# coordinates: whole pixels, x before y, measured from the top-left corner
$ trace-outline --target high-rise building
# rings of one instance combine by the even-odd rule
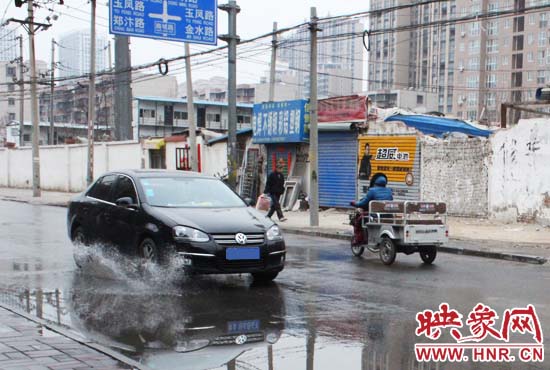
[[[550,0],[454,0],[406,8],[397,11],[377,13],[370,18],[372,30],[383,29],[389,31],[370,36],[371,50],[369,56],[369,92],[382,92],[389,89],[405,89],[438,93],[438,111],[465,119],[494,123],[500,120],[500,104],[533,101],[536,89],[550,82]],[[456,22],[452,20],[498,11],[514,11],[513,14],[463,22]],[[399,5],[410,4],[410,0],[371,0],[371,6],[373,10]],[[529,7],[549,5],[548,9],[529,11]],[[392,30],[401,26],[410,26],[409,30],[398,32]],[[511,118],[515,123],[521,116],[517,111]]]
[[[369,70],[368,68],[369,93],[375,93],[387,90],[413,90],[438,94],[438,110],[447,113],[452,112],[453,100],[454,69],[456,33],[454,23],[429,27],[420,27],[420,25],[443,20],[448,20],[455,17],[456,9],[455,1],[446,1],[438,3],[434,3],[391,11],[376,13],[370,18],[370,29],[383,32],[377,32],[370,37]],[[411,0],[372,0],[371,5],[371,10],[377,10],[400,5],[409,5]],[[410,26],[409,30],[394,32],[393,29]]]
[[[89,73],[90,69],[90,42],[91,40],[89,31],[76,31],[64,35],[57,41],[57,45],[59,66],[59,77],[80,76]],[[109,46],[108,40],[106,36],[96,35],[96,72],[102,71],[108,68],[109,62],[108,60]]]
[[[9,61],[13,60],[19,56],[19,44],[17,38],[19,35],[17,31],[15,26],[5,25],[0,27],[0,61]],[[4,22],[0,19],[0,24]]]
[[[318,35],[319,39],[318,46],[318,65],[319,75],[318,92],[319,98],[354,94],[363,91],[363,78],[364,50],[361,38],[353,35],[357,35],[364,31],[364,25],[357,19],[349,20],[334,20],[320,24],[321,31]],[[286,63],[289,69],[296,72],[297,81],[302,82],[298,88],[300,97],[309,97],[310,34],[310,30],[303,28],[282,39],[278,49],[278,60]]]

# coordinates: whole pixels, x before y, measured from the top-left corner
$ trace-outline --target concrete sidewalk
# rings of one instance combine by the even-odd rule
[[[5,370],[25,369],[32,370],[91,369],[147,369],[146,367],[129,358],[107,348],[83,339],[77,339],[76,335],[64,329],[53,326],[42,320],[21,312],[0,305],[0,369]]]
[[[517,223],[509,224],[483,219],[449,217],[448,222],[451,240],[448,247],[440,249],[445,252],[503,259],[541,264],[550,258],[550,228],[534,224]],[[309,212],[286,212],[287,221],[280,224],[284,231],[301,234],[349,240],[353,229],[348,223],[347,211],[330,209],[320,212],[320,227],[309,227]],[[66,206],[68,201],[77,194],[69,193],[43,191],[41,198],[33,198],[31,189],[0,188],[0,200],[9,200],[41,205]]]

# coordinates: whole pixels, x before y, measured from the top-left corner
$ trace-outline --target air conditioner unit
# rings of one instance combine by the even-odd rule
[[[464,72],[464,68],[465,70],[464,66],[459,66],[459,70],[460,72]]]
[[[466,32],[461,32],[461,36],[463,39],[466,35]]]

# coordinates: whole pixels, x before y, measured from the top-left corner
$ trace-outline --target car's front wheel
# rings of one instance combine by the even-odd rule
[[[279,272],[262,272],[260,273],[252,273],[252,276],[254,280],[254,282],[261,283],[265,283],[270,282],[275,279],[278,275]]]
[[[143,263],[158,263],[159,259],[159,255],[157,246],[153,239],[147,237],[143,239],[139,246],[139,252],[141,259]]]

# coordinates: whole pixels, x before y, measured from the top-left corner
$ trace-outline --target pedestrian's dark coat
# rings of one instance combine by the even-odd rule
[[[284,192],[284,184],[285,180],[283,174],[279,172],[273,171],[268,176],[264,193],[269,194],[282,195]]]

